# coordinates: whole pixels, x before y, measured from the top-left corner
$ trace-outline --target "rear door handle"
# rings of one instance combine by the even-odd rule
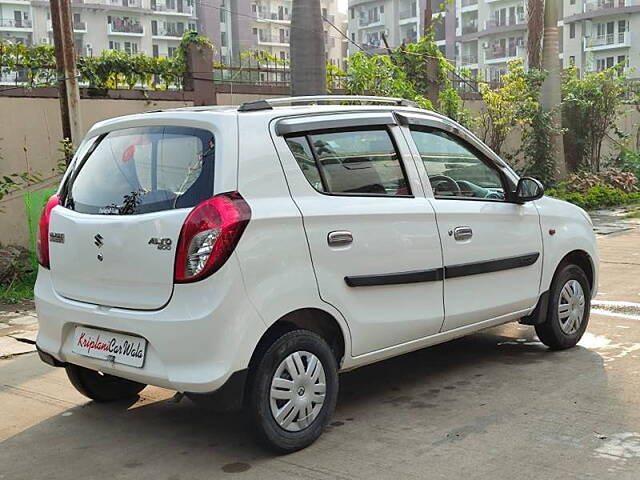
[[[453,233],[454,239],[459,241],[466,240],[472,238],[473,234],[471,227],[467,226],[457,226],[453,231]]]
[[[344,230],[340,231],[333,231],[328,234],[327,241],[330,246],[345,246],[351,244],[353,241],[353,234],[349,231]]]

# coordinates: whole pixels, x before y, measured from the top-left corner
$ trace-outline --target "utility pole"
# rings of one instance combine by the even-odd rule
[[[80,111],[80,99],[78,78],[75,59],[76,59],[73,35],[73,25],[71,11],[71,0],[51,0],[51,15],[58,79],[63,134],[64,138],[69,138],[76,148],[80,144],[82,137],[82,127]]]

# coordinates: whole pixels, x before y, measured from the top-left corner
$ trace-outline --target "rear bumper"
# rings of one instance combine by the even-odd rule
[[[185,392],[203,393],[214,392],[223,386],[233,373],[246,369],[255,347],[266,328],[245,294],[244,287],[236,258],[232,256],[217,274],[196,284],[175,285],[172,299],[163,309],[155,311],[140,311],[94,305],[63,298],[55,292],[52,285],[50,271],[40,268],[35,290],[36,306],[40,327],[36,344],[42,360],[57,367],[69,363],[147,384]],[[75,328],[78,325],[121,332],[144,337],[148,343],[143,367],[138,368],[83,356],[72,352]]]

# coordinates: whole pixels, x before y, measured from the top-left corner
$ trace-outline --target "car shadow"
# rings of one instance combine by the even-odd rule
[[[178,403],[170,398],[158,399],[144,390],[138,401],[103,404],[89,402],[43,421],[0,443],[0,478],[75,478],[80,474],[85,478],[125,477],[178,479],[198,477],[197,472],[241,472],[267,464],[274,455],[255,444],[252,426],[244,413],[217,413],[196,405],[186,399]],[[411,415],[393,420],[410,424],[416,415],[444,416],[459,407],[470,408],[463,399],[474,398],[480,404],[502,394],[506,385],[525,405],[530,399],[530,387],[552,366],[555,378],[544,377],[548,381],[561,386],[565,377],[587,372],[599,383],[606,384],[606,375],[599,355],[581,347],[562,352],[551,352],[536,340],[532,328],[513,324],[496,328],[341,374],[339,399],[335,415],[317,450],[319,455],[331,448],[333,430],[346,431],[350,422],[373,422],[398,408],[411,411]]]

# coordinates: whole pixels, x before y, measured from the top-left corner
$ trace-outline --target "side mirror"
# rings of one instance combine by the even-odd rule
[[[516,189],[514,200],[518,203],[523,203],[536,200],[540,198],[544,195],[544,188],[540,181],[531,177],[523,177],[519,179]]]

